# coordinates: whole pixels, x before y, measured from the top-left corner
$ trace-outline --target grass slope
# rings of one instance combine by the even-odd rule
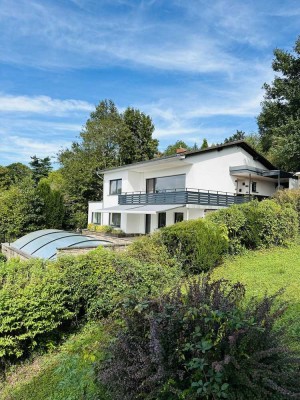
[[[246,287],[247,297],[257,296],[261,297],[265,294],[273,294],[284,287],[284,293],[280,296],[283,300],[288,302],[288,306],[287,311],[281,322],[285,324],[288,328],[288,341],[291,346],[300,349],[300,271],[300,245],[293,245],[288,248],[273,248],[268,250],[252,251],[244,255],[229,259],[222,265],[214,270],[213,275],[214,278],[225,278],[233,282],[242,282]]]
[[[33,363],[25,365],[17,369],[15,373],[10,375],[4,387],[0,393],[0,400],[108,400],[107,395],[106,397],[95,383],[94,361],[101,359],[101,344],[103,344],[108,340],[109,336],[103,327],[98,324],[88,325],[79,333],[70,337],[57,353],[48,354],[41,357],[36,358]]]

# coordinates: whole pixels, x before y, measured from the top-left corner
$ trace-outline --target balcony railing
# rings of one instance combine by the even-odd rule
[[[121,205],[134,205],[157,204],[190,204],[226,207],[235,204],[239,204],[247,202],[253,199],[253,196],[247,194],[245,195],[238,195],[234,193],[197,189],[184,188],[186,189],[167,189],[156,193],[134,192],[127,192],[119,195],[118,202]]]

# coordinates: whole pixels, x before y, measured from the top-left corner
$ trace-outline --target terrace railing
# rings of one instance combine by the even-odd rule
[[[218,191],[187,188],[183,189],[168,189],[160,191],[156,193],[136,192],[127,192],[119,195],[118,202],[121,205],[134,205],[157,204],[190,204],[214,206],[221,206],[226,207],[235,204],[239,204],[247,202],[253,199],[253,196],[249,195],[241,195],[233,193]]]

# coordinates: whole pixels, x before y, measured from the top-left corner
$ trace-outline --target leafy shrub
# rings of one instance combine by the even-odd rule
[[[37,347],[37,343],[42,344],[47,342],[48,346],[55,340],[61,331],[63,324],[72,320],[75,316],[72,299],[68,289],[60,279],[60,273],[57,269],[54,263],[45,264],[40,261],[33,261],[24,263],[14,260],[1,265],[0,273],[0,360],[3,365],[8,359],[13,361],[22,356],[27,355]]]
[[[139,238],[132,243],[127,249],[127,254],[132,257],[144,263],[152,264],[167,265],[171,266],[176,265],[176,261],[169,253],[166,246],[162,243],[161,234],[160,230],[149,236],[144,236]]]
[[[229,250],[232,254],[240,253],[244,249],[253,249],[274,246],[286,245],[297,237],[298,227],[298,220],[296,212],[290,207],[281,207],[275,200],[266,200],[259,202],[256,200],[245,204],[233,206],[227,209],[217,211],[209,215],[207,219],[216,223],[227,226],[230,241]]]
[[[98,367],[99,382],[105,385],[115,400],[129,400],[141,398],[149,400],[202,399],[212,399],[225,398],[235,400],[249,400],[298,398],[300,389],[299,374],[299,359],[281,345],[281,332],[273,330],[274,323],[283,312],[282,308],[274,310],[275,297],[266,297],[260,301],[254,301],[243,311],[239,305],[244,296],[244,287],[240,284],[232,285],[223,280],[212,282],[209,277],[203,277],[198,281],[192,280],[183,288],[179,286],[170,293],[158,299],[145,301],[125,316],[126,325],[108,349],[107,360]]]
[[[157,295],[162,292],[165,286],[172,285],[181,276],[178,269],[166,266],[145,264],[133,259],[125,254],[115,253],[101,247],[93,252],[77,257],[63,257],[54,262],[45,262],[38,260],[27,262],[22,262],[14,260],[2,264],[0,270],[0,361],[3,365],[29,355],[36,349],[56,345],[63,335],[69,332],[71,325],[84,318],[98,318],[107,316],[112,313],[116,313],[123,305],[149,295]]]
[[[198,219],[197,220],[185,221],[161,229],[161,238],[162,242],[167,248],[170,255],[178,260],[186,271],[196,273],[200,271],[206,271],[219,263],[223,254],[227,251],[228,245],[228,240],[226,228],[223,226],[219,226],[209,221]]]
[[[115,253],[100,247],[86,255],[77,257],[64,257],[59,259],[56,263],[65,271],[64,276],[66,286],[69,288],[75,301],[82,309],[76,312],[86,314],[91,318],[107,317],[109,314],[118,312],[125,303],[131,302],[149,295],[158,295],[166,287],[172,284],[181,277],[181,271],[177,268],[155,264],[143,263],[134,259],[125,253]]]
[[[299,221],[299,227],[300,225],[300,189],[284,189],[286,190],[282,190],[276,191],[276,192],[273,197],[274,197],[274,200],[282,206],[290,206],[297,212]]]
[[[0,264],[2,262],[6,262],[7,261],[7,257],[2,253],[0,251]]]
[[[234,205],[225,209],[221,209],[210,214],[206,218],[210,220],[219,225],[225,225],[228,231],[229,243],[229,254],[238,254],[242,252],[244,248],[241,240],[241,236],[242,232],[245,228],[247,223],[246,217],[241,209],[239,205]]]

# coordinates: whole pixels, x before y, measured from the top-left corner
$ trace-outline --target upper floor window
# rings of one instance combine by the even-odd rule
[[[112,195],[121,194],[122,190],[122,179],[118,179],[114,180],[110,180],[110,189],[109,194]]]
[[[185,174],[180,174],[182,175],[177,175],[162,177],[147,179],[146,182],[146,192],[149,193],[157,193],[165,191],[169,191],[177,189],[185,190]]]

